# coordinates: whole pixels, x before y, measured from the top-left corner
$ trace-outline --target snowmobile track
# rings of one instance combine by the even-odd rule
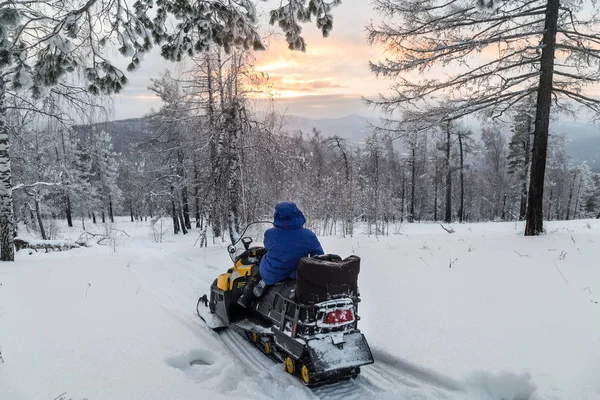
[[[283,364],[278,364],[263,353],[248,340],[238,332],[232,329],[224,329],[215,333],[225,348],[244,365],[246,370],[253,375],[269,374],[273,381],[285,386],[292,385],[309,391],[308,396],[312,395],[316,398],[326,400],[353,400],[385,398],[405,398],[413,398],[438,400],[445,399],[463,399],[467,398],[464,387],[459,383],[449,378],[437,374],[377,350],[374,351],[375,363],[361,367],[361,373],[358,378],[326,385],[311,389],[307,388],[296,378],[291,376],[284,371]]]
[[[358,378],[317,387],[313,389],[308,389],[297,379],[284,372],[283,364],[280,364],[282,373],[272,378],[283,384],[295,385],[311,392],[318,399],[340,399],[349,400],[371,398],[376,398],[381,394],[390,394],[399,386],[417,388],[428,382],[414,383],[402,375],[402,370],[391,369],[388,364],[377,365],[377,360],[375,364],[362,367],[361,374]],[[239,333],[231,329],[224,329],[216,333],[223,344],[246,368],[250,372],[254,374],[266,374],[273,375],[273,368],[278,364],[265,355],[248,340]]]

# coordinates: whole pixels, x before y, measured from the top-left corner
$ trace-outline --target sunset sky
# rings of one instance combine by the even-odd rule
[[[288,49],[279,29],[263,24],[263,31],[267,38],[268,50],[255,53],[256,60],[255,69],[268,74],[270,83],[278,94],[275,98],[275,107],[289,114],[317,118],[346,116],[353,113],[366,116],[376,115],[377,111],[368,108],[361,100],[361,96],[374,96],[387,90],[390,82],[384,79],[378,79],[369,71],[368,62],[382,59],[381,51],[367,44],[365,27],[371,20],[378,18],[368,1],[346,1],[334,9],[334,27],[330,36],[324,39],[319,31],[312,25],[304,25],[304,35],[308,45],[306,53],[292,52]],[[175,76],[184,70],[184,66],[162,60],[156,48],[152,53],[147,55],[140,69],[129,76],[130,84],[115,101],[114,119],[122,119],[142,116],[152,108],[160,108],[160,102],[147,88],[151,77],[156,77],[166,69],[172,70]],[[270,0],[261,6],[265,11],[277,0]]]

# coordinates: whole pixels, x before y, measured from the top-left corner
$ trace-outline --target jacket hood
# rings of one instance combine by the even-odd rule
[[[288,229],[300,228],[305,224],[306,220],[302,212],[298,208],[295,203],[289,202],[283,202],[276,205],[275,209],[274,218],[274,225],[281,228]]]

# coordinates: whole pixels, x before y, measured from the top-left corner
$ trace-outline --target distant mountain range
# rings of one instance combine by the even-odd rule
[[[346,117],[327,119],[315,119],[293,116],[288,117],[287,129],[298,129],[308,133],[312,131],[313,127],[322,132],[324,137],[338,135],[356,143],[363,143],[368,135],[372,130],[372,125],[378,126],[379,120],[375,118],[367,118],[356,115],[351,115]],[[600,127],[573,122],[561,121],[551,124],[551,132],[558,133],[566,133],[569,140],[566,147],[567,153],[577,163],[587,162],[595,172],[600,173]]]
[[[371,125],[377,125],[379,121],[377,118],[367,118],[355,114],[344,117],[327,119],[314,119],[296,116],[288,116],[286,119],[287,123],[285,127],[289,130],[300,130],[305,133],[310,133],[314,128],[321,132],[324,137],[328,137],[337,135],[356,143],[364,143],[367,137],[372,131]]]
[[[357,115],[350,115],[345,117],[325,119],[313,119],[304,117],[292,116],[287,116],[285,127],[288,131],[300,130],[308,135],[315,128],[321,132],[324,137],[337,135],[356,143],[364,143],[366,138],[372,130],[372,125],[377,125],[379,121],[377,118],[367,118]],[[600,173],[600,127],[571,122],[561,121],[551,124],[551,131],[557,133],[566,133],[569,139],[567,146],[567,153],[576,163],[588,162],[594,171]],[[130,143],[147,134],[144,130],[144,120],[139,118],[97,124],[97,128],[105,130],[114,135],[114,145],[117,152],[129,153],[130,149]]]
[[[550,127],[555,133],[566,133],[568,140],[566,147],[568,155],[572,157],[578,163],[587,162],[594,172],[600,173],[600,127],[596,126],[572,122],[559,122]]]

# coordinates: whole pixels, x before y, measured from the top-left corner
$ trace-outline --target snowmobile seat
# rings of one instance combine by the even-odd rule
[[[329,254],[324,256],[306,257],[301,259],[297,270],[296,291],[296,298],[299,304],[310,305],[325,301],[343,297],[358,298],[358,277],[360,269],[360,257],[352,255],[344,259],[336,255]]]
[[[268,287],[268,289],[262,297],[261,305],[271,305],[276,311],[280,312],[283,308],[283,302],[282,297],[289,300],[293,301],[295,300],[296,280],[288,279],[283,281],[275,283],[274,285]]]

